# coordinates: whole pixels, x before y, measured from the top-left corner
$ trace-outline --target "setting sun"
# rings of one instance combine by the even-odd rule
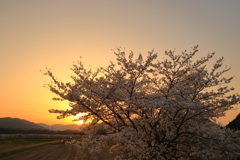
[[[84,120],[79,120],[78,122],[81,126],[84,122]]]

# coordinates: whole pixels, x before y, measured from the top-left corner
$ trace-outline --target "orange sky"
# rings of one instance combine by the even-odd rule
[[[56,102],[51,99],[54,95],[47,89],[43,87],[45,83],[51,82],[49,78],[43,75],[40,71],[50,67],[57,77],[64,81],[70,80],[71,70],[69,69],[74,61],[76,62],[80,56],[87,67],[105,66],[110,61],[116,58],[111,50],[120,46],[125,47],[127,52],[131,50],[137,54],[141,52],[144,56],[149,51],[153,49],[159,53],[160,61],[165,50],[171,50],[176,48],[176,52],[180,52],[186,49],[188,50],[195,45],[199,44],[200,55],[205,55],[210,52],[216,52],[216,58],[223,56],[225,57],[225,64],[231,65],[232,69],[227,75],[235,77],[231,85],[236,88],[236,92],[240,93],[240,80],[239,69],[240,49],[239,45],[240,39],[240,34],[239,30],[240,26],[240,1],[211,0],[213,1],[171,0],[167,1],[155,0],[148,1],[144,0],[119,1],[105,0],[91,0],[87,1],[79,0],[70,0],[66,1],[62,0],[24,0],[20,1],[14,0],[0,0],[0,7],[0,84],[1,91],[0,102],[0,117],[13,117],[25,119],[34,122],[39,123],[54,124],[58,123],[67,124],[72,123],[70,118],[63,120],[57,120],[56,115],[48,113],[48,109],[55,108],[63,109],[67,108],[67,102]],[[236,109],[227,113],[227,116],[218,121],[224,125],[233,119],[240,111],[240,109]]]

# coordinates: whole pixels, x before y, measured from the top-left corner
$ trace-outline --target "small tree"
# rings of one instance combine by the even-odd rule
[[[114,53],[117,57],[117,65],[111,62],[109,66],[105,68],[99,68],[95,71],[85,69],[83,65],[80,61],[71,68],[75,75],[71,77],[75,83],[62,83],[57,80],[50,70],[45,73],[52,78],[53,82],[48,85],[51,91],[58,95],[61,98],[52,98],[55,100],[69,100],[72,110],[60,110],[54,109],[48,110],[52,113],[60,113],[59,118],[63,118],[80,113],[86,113],[86,115],[80,118],[87,122],[91,122],[86,128],[87,132],[90,136],[77,144],[88,148],[93,152],[99,152],[106,143],[106,140],[111,140],[117,143],[110,150],[119,149],[125,150],[125,158],[134,159],[225,159],[232,159],[236,158],[240,147],[236,144],[235,133],[231,131],[221,127],[215,123],[216,119],[224,115],[227,110],[231,109],[233,105],[238,103],[240,99],[238,94],[229,95],[229,92],[234,89],[225,85],[231,82],[233,77],[227,78],[221,76],[231,68],[226,68],[220,71],[219,70],[223,63],[224,58],[218,59],[211,70],[206,69],[206,62],[213,57],[214,53],[209,54],[205,57],[194,61],[193,58],[197,51],[198,46],[195,46],[192,52],[188,53],[186,51],[178,55],[171,51],[165,52],[167,58],[160,62],[156,60],[157,54],[153,51],[149,52],[146,60],[143,60],[141,53],[136,60],[133,59],[134,55],[132,52],[126,57],[125,52],[119,49]],[[94,136],[94,125],[102,121],[106,126],[107,135],[102,135],[101,138]]]

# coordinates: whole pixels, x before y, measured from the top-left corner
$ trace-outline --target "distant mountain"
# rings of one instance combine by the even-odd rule
[[[46,129],[56,131],[73,130],[77,130],[77,132],[80,128],[80,126],[75,124],[64,125],[60,124],[48,125],[43,123],[39,123],[37,124],[23,119],[15,118],[6,117],[4,118],[0,118],[0,128],[8,128],[25,129],[41,129],[45,130]]]
[[[6,117],[4,118],[0,118],[0,125],[1,127],[10,128],[26,129],[44,129],[42,130],[47,129],[41,126],[39,126],[39,125],[29,121],[22,119],[14,118]]]
[[[226,126],[226,128],[229,128],[233,130],[240,130],[240,112],[237,117]]]
[[[80,131],[80,128],[84,126],[74,124],[64,125],[60,124],[48,125],[43,123],[39,123],[37,124],[23,119],[6,117],[4,118],[0,118],[0,134],[46,134],[65,134],[63,135],[70,134],[85,134],[85,133]],[[97,134],[106,134],[105,125],[104,123],[100,123],[96,125]]]
[[[38,123],[38,125],[50,130],[56,131],[71,130],[79,130],[80,128],[80,126],[75,124],[64,125],[60,124],[49,125],[42,123]]]

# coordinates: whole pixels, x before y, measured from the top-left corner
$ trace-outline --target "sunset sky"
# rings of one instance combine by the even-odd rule
[[[225,57],[225,64],[233,67],[225,76],[236,76],[230,85],[235,87],[235,92],[240,93],[240,0],[203,0],[199,1],[187,0],[170,0],[166,1],[160,0],[45,0],[0,0],[0,77],[0,117],[11,117],[25,119],[35,123],[58,124],[72,124],[72,117],[62,120],[57,120],[55,114],[50,114],[47,109],[64,109],[68,108],[68,102],[58,102],[51,100],[55,95],[43,86],[51,81],[49,77],[43,75],[40,70],[45,71],[45,68],[51,68],[56,77],[65,82],[69,81],[72,74],[70,68],[81,56],[82,60],[86,67],[95,68],[99,66],[106,66],[111,61],[115,61],[115,56],[112,51],[121,46],[125,48],[126,52],[132,51],[136,54],[141,53],[145,55],[153,49],[159,54],[158,60],[163,60],[164,50],[175,50],[177,54],[185,50],[191,50],[192,46],[199,45],[199,53],[197,57],[204,56],[212,52],[216,52],[214,60],[223,56]],[[225,126],[240,113],[240,108],[227,112],[227,116],[218,120]]]

